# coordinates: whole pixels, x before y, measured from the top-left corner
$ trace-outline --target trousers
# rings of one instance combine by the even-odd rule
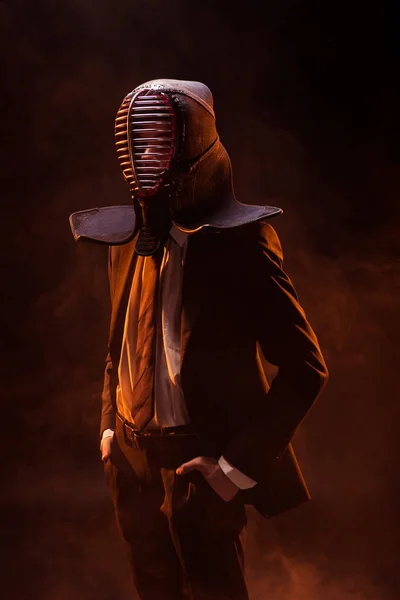
[[[174,471],[182,463],[205,453],[201,441],[195,436],[174,436],[164,441],[156,440],[153,449],[148,442],[146,449],[131,447],[122,430],[118,426],[114,438],[111,458],[105,463],[105,472],[113,503],[118,527],[126,548],[132,571],[134,584],[140,600],[249,600],[244,574],[244,548],[243,539],[246,522],[245,507],[239,492],[230,502],[225,502],[209,485],[200,472],[196,471],[179,476]]]

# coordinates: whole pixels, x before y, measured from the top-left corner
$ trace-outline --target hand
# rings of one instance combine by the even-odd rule
[[[113,434],[102,439],[100,446],[101,455],[101,459],[104,463],[108,460],[110,459],[113,439]]]
[[[214,490],[224,501],[228,502],[234,498],[240,489],[227,477],[219,465],[216,459],[209,457],[196,457],[190,461],[181,465],[175,472],[179,475],[184,475],[196,469],[201,472],[208,483]]]

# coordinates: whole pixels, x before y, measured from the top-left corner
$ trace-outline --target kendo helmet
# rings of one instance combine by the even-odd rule
[[[154,254],[167,234],[172,223],[181,230],[190,234],[205,228],[217,230],[235,227],[280,214],[282,210],[276,207],[243,204],[236,199],[233,188],[231,160],[218,135],[211,90],[202,82],[167,79],[155,79],[139,85],[123,99],[115,120],[115,141],[118,160],[131,195],[131,204],[80,211],[71,215],[70,222],[75,239],[88,239],[113,245],[127,243],[138,233],[136,251],[141,254]]]

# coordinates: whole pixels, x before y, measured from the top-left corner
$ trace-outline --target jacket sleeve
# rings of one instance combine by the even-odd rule
[[[101,421],[100,424],[100,438],[104,430],[109,428],[114,430],[115,426],[115,420],[116,416],[111,392],[112,388],[113,366],[109,346],[108,348],[108,352],[106,357],[102,395]],[[112,283],[112,247],[109,248],[108,272],[111,298],[113,294]]]
[[[328,371],[315,334],[308,321],[290,279],[283,269],[282,251],[279,239],[275,231],[269,224],[262,222],[258,224],[257,239],[252,242],[248,260],[252,261],[248,271],[251,275],[247,279],[253,302],[251,321],[257,341],[266,359],[279,368],[267,394],[260,414],[253,415],[245,427],[232,439],[223,453],[224,457],[235,467],[247,475],[258,481],[268,469],[281,457],[303,419],[317,399],[327,382]]]
[[[109,351],[106,358],[102,396],[101,422],[100,425],[100,438],[104,430],[109,429],[115,429],[115,419],[116,417],[111,394],[111,381],[113,365]]]

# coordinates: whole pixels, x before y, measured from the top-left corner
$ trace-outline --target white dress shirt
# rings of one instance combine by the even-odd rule
[[[190,423],[180,380],[180,342],[183,270],[188,240],[188,235],[173,226],[164,247],[164,253],[160,269],[159,308],[156,348],[154,416],[146,428],[153,428],[182,425]],[[128,421],[134,423],[130,409],[131,405],[134,361],[132,360],[136,347],[138,315],[142,270],[136,268],[127,309],[118,374],[119,380],[116,399],[118,412]],[[219,466],[235,485],[241,489],[245,489],[255,486],[256,482],[235,468],[222,457],[218,460]],[[102,440],[114,434],[113,430],[108,429],[103,432]]]

